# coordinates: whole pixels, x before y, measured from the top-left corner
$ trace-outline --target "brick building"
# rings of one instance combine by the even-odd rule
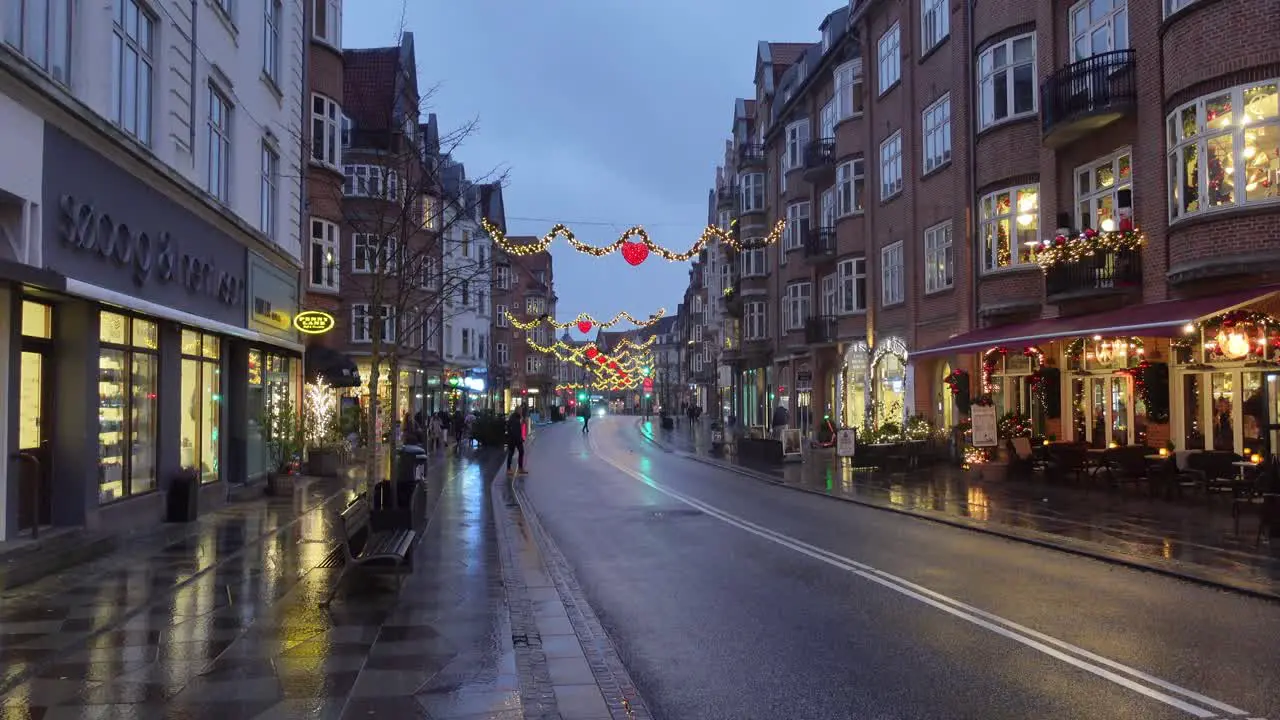
[[[494,325],[492,332],[494,344],[494,387],[502,389],[501,403],[505,411],[523,403],[544,413],[554,403],[558,363],[553,355],[536,351],[528,345],[529,339],[541,346],[551,346],[556,340],[555,328],[544,322],[528,329],[513,327],[507,319],[507,311],[523,324],[545,316],[555,317],[556,303],[552,255],[548,251],[521,256],[508,253],[495,245],[494,252],[493,287]],[[512,236],[506,239],[517,245],[535,242],[537,238]]]
[[[803,428],[830,412],[846,425],[885,425],[920,413],[942,427],[957,424],[975,396],[1028,419],[1037,434],[1101,445],[1139,443],[1241,450],[1262,445],[1276,383],[1268,378],[1276,353],[1274,285],[1280,265],[1280,19],[1263,0],[1166,0],[1159,2],[1005,0],[981,6],[940,0],[856,0],[825,18],[817,44],[761,43],[757,52],[755,97],[736,102],[733,133],[736,167],[718,179],[716,223],[729,210],[743,240],[762,237],[778,218],[790,221],[779,244],[740,253],[725,307],[740,318],[733,407],[747,425],[767,425],[770,408],[783,403]]]

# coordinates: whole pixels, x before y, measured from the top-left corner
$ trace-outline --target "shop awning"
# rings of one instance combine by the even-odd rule
[[[304,357],[305,373],[309,381],[320,377],[330,385],[336,388],[358,387],[362,383],[356,363],[348,356],[323,346],[307,346]]]
[[[1095,335],[1114,336],[1173,336],[1179,334],[1187,324],[1258,301],[1280,291],[1280,286],[1270,286],[1210,297],[1142,304],[1095,314],[1062,318],[1043,319],[1026,323],[979,329],[953,337],[938,345],[910,353],[911,359],[955,353],[978,352],[1000,345],[1030,345],[1070,337]]]

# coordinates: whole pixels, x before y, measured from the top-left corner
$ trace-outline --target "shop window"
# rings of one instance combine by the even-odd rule
[[[270,464],[278,459],[277,450],[272,444],[277,438],[285,437],[288,423],[295,422],[296,415],[290,370],[290,359],[282,356],[253,349],[248,356],[248,391],[247,396],[249,415],[247,432],[246,471],[251,478],[275,469]]]
[[[202,482],[214,482],[220,479],[220,454],[222,397],[220,340],[217,336],[185,328],[182,332],[181,389],[181,465],[185,468],[193,468],[198,472]]]
[[[43,339],[52,339],[52,307],[38,302],[24,300],[22,310],[22,336]]]
[[[98,464],[99,502],[106,503],[155,490],[157,486],[156,459],[158,369],[158,339],[156,322],[103,311],[100,315],[100,342],[98,386],[99,450]]]

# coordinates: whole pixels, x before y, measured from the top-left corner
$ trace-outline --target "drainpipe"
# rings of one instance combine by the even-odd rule
[[[970,128],[967,139],[969,154],[967,166],[966,230],[970,238],[969,247],[974,250],[971,254],[971,277],[968,286],[970,306],[971,330],[976,328],[978,323],[978,279],[980,275],[981,259],[976,249],[978,238],[977,220],[974,205],[977,178],[976,167],[976,140],[979,124],[973,83],[975,67],[976,41],[974,30],[975,7],[977,0],[967,0],[966,37],[968,52],[967,64],[968,70],[965,74],[965,91],[970,103]]]
[[[189,84],[190,98],[189,146],[191,150],[192,169],[197,167],[196,129],[197,113],[197,81],[196,76],[198,68],[197,56],[198,52],[197,33],[198,27],[199,0],[191,0],[190,68],[190,80]]]

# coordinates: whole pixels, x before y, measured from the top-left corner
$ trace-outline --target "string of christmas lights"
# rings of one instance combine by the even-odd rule
[[[1080,261],[1091,256],[1105,254],[1140,250],[1146,243],[1146,236],[1134,227],[1129,219],[1124,219],[1117,230],[1100,232],[1092,229],[1086,229],[1076,236],[1057,235],[1053,240],[1044,240],[1036,250],[1036,261],[1045,269],[1064,263]]]
[[[643,348],[634,352],[627,350],[615,355],[608,355],[599,351],[594,344],[583,346],[574,346],[558,341],[551,345],[544,346],[527,337],[526,343],[533,350],[554,356],[561,361],[574,363],[580,367],[589,368],[596,377],[615,374],[624,379],[638,374],[643,375],[645,369],[652,365],[653,359],[652,353]]]
[[[708,226],[689,250],[683,253],[677,253],[655,243],[641,225],[633,226],[624,231],[618,239],[608,245],[596,246],[580,241],[565,224],[557,224],[546,234],[532,243],[513,243],[507,240],[505,233],[486,218],[481,218],[481,226],[497,245],[510,254],[524,256],[545,252],[557,237],[563,237],[574,250],[595,257],[601,257],[620,251],[629,264],[637,266],[645,261],[651,252],[671,262],[684,262],[698,254],[711,242],[719,241],[737,250],[767,246],[777,243],[781,238],[786,224],[786,220],[779,220],[771,231],[764,237],[749,243],[738,240],[735,232],[722,230],[714,226]]]
[[[556,321],[548,315],[543,315],[531,320],[521,320],[509,311],[503,311],[509,323],[514,327],[523,331],[532,329],[544,323],[559,329],[566,329],[575,325],[579,331],[585,334],[594,328],[607,329],[625,320],[641,328],[647,328],[655,324],[665,316],[666,310],[662,308],[645,320],[638,319],[625,310],[620,312],[611,320],[607,322],[600,322],[587,313],[580,313],[573,321],[562,323]]]

